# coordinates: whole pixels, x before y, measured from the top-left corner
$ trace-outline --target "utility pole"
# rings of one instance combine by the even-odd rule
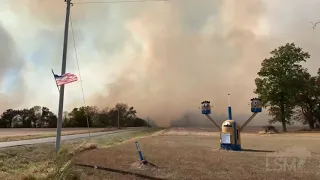
[[[118,106],[118,129],[120,129],[120,111],[119,113],[120,108]]]
[[[65,27],[64,32],[63,54],[62,59],[62,64],[61,75],[65,74],[66,72],[67,51],[68,40],[68,36],[69,24],[70,14],[71,0],[65,0],[66,4],[67,4],[66,11]],[[56,145],[56,152],[58,153],[60,149],[61,134],[62,124],[63,113],[64,95],[64,85],[61,85],[60,88],[59,100],[58,119],[57,126]]]

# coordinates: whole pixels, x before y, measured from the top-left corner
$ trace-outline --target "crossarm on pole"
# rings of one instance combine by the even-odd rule
[[[249,119],[241,126],[240,131],[241,132],[250,122],[258,113],[253,113]]]
[[[217,122],[213,120],[210,115],[206,114],[205,114],[212,123],[221,131],[222,131],[221,126],[220,126],[216,123]]]

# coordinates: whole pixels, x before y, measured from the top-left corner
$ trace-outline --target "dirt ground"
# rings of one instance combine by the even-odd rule
[[[78,164],[95,166],[99,169],[77,166],[77,170],[80,172],[83,179],[93,180],[104,179],[161,179],[213,179],[217,180],[236,179],[269,179],[291,179],[315,180],[320,178],[320,134],[278,134],[260,135],[252,133],[246,133],[242,134],[242,146],[244,150],[240,152],[225,151],[219,150],[219,133],[200,129],[173,128],[162,132],[156,136],[140,139],[139,142],[144,157],[158,167],[140,165],[139,158],[134,141],[130,141],[123,144],[108,148],[92,150],[79,155],[74,162]],[[135,175],[124,175],[127,173],[135,173],[146,176],[142,178]],[[99,170],[100,167],[107,168],[112,168],[108,171],[104,170]],[[114,170],[122,172],[110,172],[110,170]]]

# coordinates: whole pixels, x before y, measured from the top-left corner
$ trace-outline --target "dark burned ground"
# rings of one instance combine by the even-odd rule
[[[138,140],[142,151],[147,160],[158,166],[158,168],[140,166],[139,159],[134,140],[111,148],[91,150],[80,155],[75,159],[75,163],[115,169],[165,179],[278,179],[315,179],[319,179],[320,175],[320,155],[315,152],[320,152],[320,148],[316,145],[319,141],[318,137],[278,135],[273,136],[243,135],[243,146],[250,150],[239,152],[230,152],[218,150],[219,146],[219,140],[217,134],[197,134],[190,133],[186,135],[177,135],[171,130],[159,135]],[[292,166],[292,161],[299,159],[291,158],[283,158],[275,165],[275,158],[268,158],[269,165],[266,169],[266,156],[274,151],[283,150],[294,146],[304,148],[311,152],[312,157],[308,158],[301,169],[293,169],[297,166]],[[91,168],[81,167],[77,167],[82,173],[83,179],[93,180],[102,179],[147,179],[131,175],[127,175]],[[281,170],[283,160],[287,160],[289,166],[285,166],[286,170]]]

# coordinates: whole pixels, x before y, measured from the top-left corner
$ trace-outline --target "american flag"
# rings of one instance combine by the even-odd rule
[[[69,73],[67,73],[60,76],[55,74],[54,73],[54,77],[56,81],[57,86],[59,86],[73,82],[77,81],[78,79],[76,75]]]

